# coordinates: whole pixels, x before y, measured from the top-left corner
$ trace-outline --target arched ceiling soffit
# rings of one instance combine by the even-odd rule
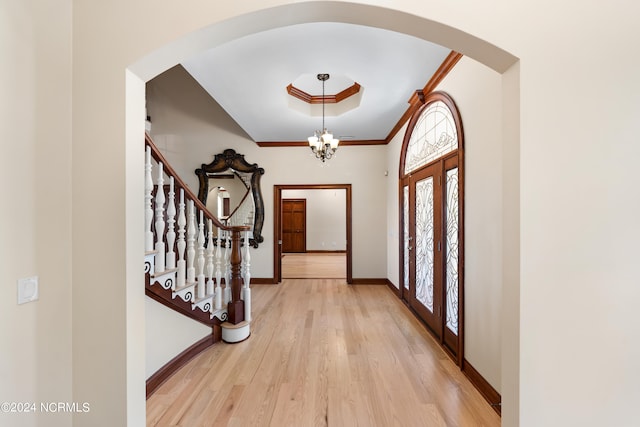
[[[196,32],[152,54],[131,68],[159,67],[173,55],[203,87],[255,141],[303,141],[318,125],[318,117],[289,108],[287,92],[283,89],[300,75],[327,72],[333,75],[345,75],[362,86],[358,107],[329,121],[327,125],[341,140],[383,140],[407,108],[407,103],[417,90],[423,87],[450,52],[449,48],[426,40],[450,41],[455,45],[467,40],[470,48],[481,45],[490,49],[494,68],[505,68],[516,60],[513,56],[466,33],[433,21],[394,10],[366,5],[338,2],[308,2],[261,10],[229,19]],[[427,57],[430,61],[420,62],[414,59]],[[400,54],[411,52],[410,59]]]

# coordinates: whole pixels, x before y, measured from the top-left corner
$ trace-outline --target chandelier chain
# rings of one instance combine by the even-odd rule
[[[318,80],[322,81],[322,131],[314,131],[314,135],[308,138],[310,147],[314,155],[324,163],[328,159],[332,158],[338,147],[339,141],[338,139],[334,139],[332,134],[328,132],[325,126],[325,83],[330,77],[328,73],[317,74]]]

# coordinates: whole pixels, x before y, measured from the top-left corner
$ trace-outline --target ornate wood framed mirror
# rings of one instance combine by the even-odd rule
[[[198,197],[212,213],[218,217],[220,221],[228,225],[250,225],[253,236],[250,240],[250,245],[255,248],[264,241],[261,232],[264,220],[264,207],[260,184],[261,177],[264,173],[264,169],[255,164],[250,164],[244,159],[244,155],[237,153],[232,149],[227,149],[222,153],[216,154],[213,161],[208,164],[203,164],[195,172],[199,180],[199,188]]]

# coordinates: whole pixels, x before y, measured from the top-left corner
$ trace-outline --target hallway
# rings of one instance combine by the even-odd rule
[[[232,345],[220,343],[201,353],[158,389],[147,401],[147,426],[154,426],[357,426],[500,426],[499,417],[409,311],[386,286],[347,285],[341,279],[286,279],[279,285],[253,286],[254,316],[251,338],[241,343]]]
[[[298,278],[329,278],[342,279],[346,278],[346,253],[311,253],[284,253],[282,259],[282,275],[283,279]]]

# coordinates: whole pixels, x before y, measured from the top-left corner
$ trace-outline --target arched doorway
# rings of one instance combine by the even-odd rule
[[[401,297],[426,324],[441,344],[453,357],[458,365],[462,367],[464,336],[464,276],[464,137],[461,118],[453,99],[446,93],[434,92],[426,96],[424,105],[411,117],[403,143],[400,160],[400,228],[403,232],[400,254],[403,281],[400,291]]]
[[[139,22],[163,22],[163,8],[152,10],[141,9],[139,16],[133,9],[125,21],[136,22],[135,27],[111,25],[113,36],[131,41],[130,45],[100,60],[106,65],[100,69],[118,84],[108,86],[110,93],[124,93],[113,88],[127,88],[125,98],[126,116],[125,123],[120,123],[121,111],[114,108],[123,108],[119,97],[116,103],[111,95],[104,103],[103,91],[92,93],[92,97],[102,99],[100,110],[92,110],[93,104],[80,97],[74,104],[74,110],[93,111],[93,115],[77,125],[73,140],[89,140],[102,146],[109,144],[119,166],[140,163],[142,155],[138,151],[139,135],[134,130],[143,126],[141,117],[144,117],[144,82],[179,62],[183,58],[200,50],[224,43],[229,40],[270,28],[304,22],[325,21],[351,22],[399,31],[442,44],[463,53],[468,53],[476,59],[502,73],[509,71],[505,85],[507,93],[503,116],[513,119],[503,138],[514,148],[507,161],[514,161],[509,173],[518,182],[519,119],[515,113],[519,110],[519,68],[511,66],[517,63],[517,58],[491,44],[464,31],[423,17],[428,13],[406,6],[410,13],[363,4],[340,2],[311,1],[252,11],[244,7],[226,6],[219,11],[212,8],[211,15],[223,20],[203,29],[204,21],[195,18],[179,20],[171,28],[159,26],[144,37],[139,37],[141,29]],[[504,304],[513,307],[504,322],[515,325],[512,335],[517,342],[519,330],[519,276],[517,272]],[[513,368],[502,376],[513,393],[506,393],[517,401],[519,362],[519,353],[507,352],[503,358]],[[92,277],[93,271],[83,265],[90,265],[88,251],[86,255],[79,249],[74,252],[74,277],[79,281]],[[140,244],[131,240],[123,244],[127,270],[135,271]],[[114,311],[114,315],[135,318],[135,314],[145,310],[141,302],[127,298],[127,304]],[[93,59],[77,59],[77,79],[91,81],[93,67],[86,67]],[[112,209],[123,208],[118,204],[125,204],[127,218],[142,218],[142,206],[118,200]],[[136,348],[132,346],[126,353],[126,362],[138,366],[144,364],[139,354],[145,353],[142,344]],[[124,332],[113,333],[121,341],[123,336],[132,342],[145,342],[135,328],[129,328]],[[92,38],[91,19],[85,29],[78,31],[76,37],[85,37],[88,45],[100,40],[100,36]],[[85,197],[78,205],[89,208],[101,203],[100,195]],[[128,174],[125,183],[127,188],[141,187],[141,177],[134,174]],[[73,374],[79,378],[86,377],[88,363],[78,363]],[[127,369],[127,381],[134,384],[141,378],[135,369]],[[74,156],[81,162],[90,160],[81,147],[73,150]],[[141,401],[134,395],[130,400],[131,412],[139,411]],[[74,295],[74,305],[90,304],[92,299]],[[124,155],[120,152],[124,149],[116,143],[127,128],[134,131],[126,132]],[[92,319],[79,313],[77,322],[86,322],[88,330],[93,323]],[[126,279],[127,293],[134,293],[137,281]],[[518,201],[520,189],[516,188],[508,194],[510,199]],[[122,67],[130,63],[126,82],[122,82]],[[77,235],[89,235],[82,226],[73,226]],[[518,232],[518,210],[511,211]],[[99,354],[86,354],[93,361],[100,362]],[[96,136],[94,130],[100,126],[108,131]],[[101,388],[87,379],[85,388]],[[81,248],[90,244],[80,240],[74,247]],[[513,247],[519,245],[518,233],[514,233]],[[123,371],[123,364],[113,366],[112,371]],[[78,20],[90,17],[88,13],[78,13]],[[81,93],[84,85],[78,84],[75,93]],[[175,40],[159,48],[155,48],[168,40]],[[113,282],[121,281],[122,277],[115,277]],[[517,413],[517,402],[511,406]],[[95,417],[104,415],[96,410]],[[188,34],[176,39],[176,34]],[[132,63],[132,58],[142,58]],[[102,123],[106,116],[108,123]],[[105,347],[111,341],[104,341]],[[109,391],[104,392],[106,400]]]

